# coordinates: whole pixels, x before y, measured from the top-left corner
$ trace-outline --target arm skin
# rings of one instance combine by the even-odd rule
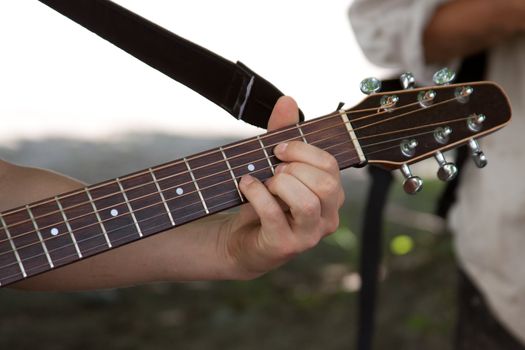
[[[337,163],[331,155],[319,149],[301,142],[292,142],[277,146],[275,153],[284,163],[276,169],[276,175],[264,184],[249,176],[243,177],[239,187],[251,204],[244,204],[238,214],[220,214],[182,226],[107,252],[17,283],[14,287],[33,290],[81,290],[125,286],[156,281],[176,281],[230,279],[251,279],[279,266],[297,254],[316,245],[322,237],[336,230],[338,226],[338,211],[344,200]],[[73,179],[44,170],[22,167],[0,161],[0,212],[8,209],[82,187],[81,183]],[[277,102],[269,122],[269,130],[295,124],[298,119],[298,107],[290,97],[283,97]]]
[[[495,45],[508,38],[525,32],[525,0],[455,0],[446,3],[438,8],[426,27],[423,37],[425,56],[427,63],[445,63],[455,58],[464,57]]]

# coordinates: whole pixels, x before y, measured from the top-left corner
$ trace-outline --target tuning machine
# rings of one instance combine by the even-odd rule
[[[468,145],[471,151],[471,156],[474,162],[478,168],[482,168],[486,166],[487,164],[487,159],[484,153],[481,149],[478,142],[474,139],[470,139]]]
[[[415,194],[421,190],[423,186],[423,182],[421,178],[417,176],[413,175],[408,165],[407,164],[403,164],[400,170],[402,174],[405,179],[403,183],[403,187],[404,191],[408,194]]]
[[[437,85],[447,85],[451,83],[455,80],[456,76],[456,73],[452,70],[448,68],[443,68],[439,70],[433,75],[433,82]]]
[[[382,84],[380,80],[376,78],[372,77],[370,77],[361,81],[360,85],[360,89],[363,94],[370,95],[379,92],[381,88]]]
[[[452,162],[447,162],[442,152],[438,151],[437,151],[434,156],[439,165],[439,169],[437,173],[438,178],[442,181],[447,181],[447,182],[452,180],[457,176],[458,170],[455,164],[451,163]]]
[[[401,74],[399,79],[402,86],[405,90],[409,89],[413,89],[415,86],[415,79],[414,75],[410,72],[406,72],[402,74]]]

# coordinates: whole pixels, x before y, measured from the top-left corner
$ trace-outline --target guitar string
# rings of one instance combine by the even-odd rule
[[[356,113],[363,111],[376,111],[381,108],[379,107],[352,111],[348,109],[342,112],[338,111],[329,114],[303,123],[304,124],[297,124],[259,136],[261,140],[306,126],[322,121],[326,121],[332,118],[339,117],[345,114]],[[390,109],[390,111],[382,111],[378,113],[362,116],[351,121],[353,122],[360,121],[364,119],[373,117],[410,107],[419,104],[419,102],[415,102],[413,103]],[[228,150],[248,143],[257,141],[257,136],[231,145],[224,146],[222,150]],[[158,171],[170,167],[182,164],[184,160],[179,160],[156,167],[152,170]],[[147,174],[148,174],[149,170],[147,170],[119,178],[124,181]],[[187,158],[187,160],[196,160],[216,152],[216,149],[213,149],[197,156],[200,158]],[[84,192],[84,187],[82,190],[78,190],[67,194],[60,199],[65,199]],[[26,210],[23,206],[22,208],[16,209],[3,213],[3,215],[11,215]],[[28,205],[31,209],[33,206],[46,204],[54,202],[54,198],[43,202],[35,203]],[[88,188],[92,190],[102,187],[109,183],[105,182]],[[434,104],[436,105],[457,99],[453,98]],[[245,154],[241,154],[231,158],[231,160],[244,155]],[[176,176],[189,172],[186,172],[175,174],[169,177]],[[77,204],[79,206],[88,203],[88,202]],[[193,170],[198,170],[203,167],[194,168]],[[71,207],[68,207],[64,210],[71,209]],[[158,180],[161,181],[166,178],[163,178]]]
[[[211,166],[217,164],[224,163],[224,160],[228,162],[232,160],[246,155],[252,153],[266,150],[275,146],[280,143],[285,142],[281,140],[281,142],[266,146],[248,152],[242,153],[233,157],[227,157],[218,161],[214,162],[192,169],[194,171]],[[155,182],[159,182],[170,178],[182,175],[187,175],[189,174],[188,170],[174,174],[168,176],[151,181],[135,186],[126,189],[126,191],[129,191],[149,185],[155,184]],[[70,194],[58,199],[62,200],[72,195],[84,193],[86,189],[89,191],[93,190],[102,186],[112,184],[110,183],[116,184],[116,180],[111,180],[100,185],[96,186],[90,188],[89,186],[80,191],[76,191],[75,193]],[[134,174],[127,177],[119,178],[119,181],[123,181],[135,177],[149,174],[149,169],[140,173]],[[73,209],[77,207],[91,203],[90,201],[86,201],[67,207],[63,208],[63,210],[68,210]],[[333,125],[329,127],[315,130],[316,131],[309,133],[303,135],[305,136],[310,136],[317,133],[334,128]],[[18,222],[9,224],[8,227],[11,228],[18,225],[31,222],[30,218]],[[118,191],[96,198],[96,200],[99,200],[123,193],[120,191]],[[197,180],[201,180],[224,173],[228,173],[229,169],[223,171],[219,173],[215,173],[196,179]],[[56,210],[45,214],[35,217],[35,220],[38,219],[55,214],[60,213],[60,211]],[[416,113],[418,110],[408,112],[400,115],[394,118],[390,118],[384,121],[386,122],[410,114]],[[4,216],[27,210],[28,209],[24,207],[14,211],[2,213]],[[40,202],[29,206],[29,208],[39,205],[43,205],[52,202],[54,202],[54,198],[44,202]],[[445,100],[441,102],[434,104],[436,105],[443,104],[456,99]],[[247,165],[248,164],[241,164],[241,165],[231,168],[236,170]],[[183,186],[193,182],[193,180],[177,185],[178,186]],[[320,119],[314,120],[318,122],[329,120],[322,117]],[[217,149],[208,152],[208,154],[219,153]],[[247,141],[251,142],[255,142],[259,141],[256,138],[247,140]],[[167,165],[167,167],[176,165],[181,163],[181,160],[176,163]],[[256,162],[267,159],[268,158],[262,158],[251,161]],[[362,126],[364,127],[355,128],[354,131],[363,129],[368,126]],[[359,120],[364,118],[359,118],[350,122],[344,122],[347,123],[352,123]],[[99,211],[105,210],[111,208],[111,207],[100,208]],[[130,201],[132,202],[142,198],[140,197],[132,200]],[[70,220],[78,219],[83,216],[72,218]],[[54,225],[49,225],[42,228],[48,228]],[[355,138],[351,138],[352,141],[357,141]],[[172,189],[176,186],[169,188],[165,189],[166,190]],[[117,204],[118,205],[125,204],[125,202]],[[287,131],[293,131],[293,126],[292,128]],[[276,134],[271,134],[266,136],[272,136]],[[374,135],[370,135],[368,137],[374,137]],[[203,157],[205,155],[199,155],[199,157]],[[237,146],[240,144],[236,144],[233,146]],[[403,129],[398,132],[404,131]],[[223,150],[227,150],[224,147]],[[193,158],[188,160],[194,160]],[[160,170],[161,168],[154,170]],[[339,127],[340,125],[334,126]],[[273,156],[268,157],[272,158]],[[299,136],[296,138],[300,138]]]
[[[95,215],[96,213],[100,213],[110,208],[125,204],[125,202],[119,202],[112,206],[111,206],[84,214],[67,220],[71,222],[90,215]],[[130,212],[125,212],[125,213],[91,224],[77,228],[76,230],[84,229],[93,226],[97,226],[101,223],[103,223],[125,215],[130,214]],[[167,202],[173,201],[192,194],[199,193],[196,189],[195,191],[188,192],[183,195],[165,200]],[[231,182],[233,179],[228,179],[200,189],[202,191],[222,184]],[[12,237],[12,239],[35,233],[37,230],[30,230]],[[163,201],[159,201],[134,211],[135,212],[154,206],[163,204]],[[64,221],[63,221],[39,228],[41,232],[44,229],[51,228],[58,225],[62,225]],[[333,135],[329,138],[318,140],[320,142],[339,136],[348,135],[346,128],[345,131],[337,135]],[[158,191],[153,193],[136,198],[130,202],[148,197],[149,197],[158,195]],[[267,166],[250,173],[256,173],[271,169]],[[203,203],[199,201],[187,205],[177,209],[178,210],[185,209],[183,208],[199,203]],[[181,186],[178,184],[176,185],[162,190],[163,192]],[[68,235],[68,233],[64,233],[50,238],[51,239]],[[344,143],[339,143],[326,148],[326,150],[340,145]],[[290,140],[300,139],[300,136],[299,136]],[[7,239],[5,240],[0,240],[1,243],[8,241]],[[261,157],[258,161],[267,159]],[[273,155],[268,158],[277,158]],[[27,245],[19,248],[20,249],[27,247]],[[9,228],[14,227],[11,224]],[[228,172],[220,172],[224,174]],[[32,244],[39,244],[37,242]],[[343,128],[343,125],[339,126]],[[31,221],[25,221],[28,223]],[[58,213],[58,211],[54,213]]]
[[[68,218],[68,223],[86,216],[102,212],[110,208],[121,205],[123,205],[127,202],[120,202],[107,207],[98,209],[94,211],[76,217]],[[406,129],[409,130],[419,129],[433,126],[440,125],[452,122],[466,120],[466,118],[460,118],[437,123],[430,124],[423,126]],[[400,140],[408,136],[404,136],[396,139],[392,139],[370,144],[363,145],[363,148],[365,148],[387,142],[391,142]],[[130,200],[131,203],[147,197],[158,195],[158,191],[156,192],[147,194]],[[56,225],[61,225],[63,221],[51,224],[46,226],[38,227],[39,231],[50,228]],[[199,190],[205,190],[223,183],[231,181],[230,179],[205,187]],[[199,180],[220,174],[228,174],[228,169],[215,174],[197,179]],[[36,232],[35,230],[30,230],[32,231],[24,232],[12,237],[13,238],[17,238],[26,234],[30,234]],[[177,197],[172,199],[182,198],[187,195],[189,195],[199,192],[196,190]],[[260,158],[254,162],[261,161],[266,159],[277,158],[273,155],[266,158]],[[177,183],[177,185],[163,189],[163,192],[182,185]],[[235,169],[246,166],[246,164],[235,167]],[[334,137],[343,135],[346,133],[342,133],[331,137]],[[104,222],[113,219],[114,217],[101,221]],[[42,217],[52,215],[52,213],[41,216]],[[12,224],[7,227],[11,229],[14,225]],[[300,139],[300,137],[296,137],[288,141],[296,139]],[[322,142],[328,139],[316,140]],[[412,135],[410,137],[418,136],[418,134]],[[7,241],[3,239],[0,243]],[[367,138],[374,137],[374,135],[372,135]],[[120,192],[116,192],[115,194],[121,194]],[[397,133],[395,132],[391,132],[388,134]],[[191,182],[187,182],[184,184],[193,183]],[[57,210],[53,213],[59,213]],[[161,202],[154,204],[162,204]],[[24,221],[29,223],[29,220]],[[83,204],[89,203],[88,201]]]
[[[141,222],[148,221],[167,214],[162,213],[146,218],[138,221]],[[107,232],[108,234],[126,227],[134,226],[134,222],[129,224],[123,225]],[[234,189],[214,195],[209,199],[226,195],[232,192],[236,192],[236,190]],[[75,244],[73,243],[54,249],[48,251],[49,253],[66,248]],[[372,152],[371,154],[385,151],[386,150],[399,147],[396,145]],[[79,243],[92,239],[99,238],[102,236],[96,235],[76,242]],[[36,257],[45,255],[45,253],[41,253],[21,260],[26,261]],[[162,202],[158,202],[137,210],[138,211],[157,205],[162,204]],[[198,201],[177,209],[180,210],[193,205],[201,203]],[[76,231],[87,228],[91,226],[98,225],[98,223],[81,227],[76,229]],[[39,245],[41,242],[36,242],[26,246],[17,249],[22,249],[34,245]],[[433,131],[416,134],[410,136],[418,136],[432,133]],[[334,155],[336,157],[345,153],[353,152],[351,151],[344,151]],[[120,237],[118,240],[137,234],[137,233]],[[18,263],[16,262],[9,265],[0,267],[2,269]],[[58,237],[58,236],[45,239],[44,241],[47,241]],[[330,147],[336,147],[346,143],[340,143]],[[257,170],[260,171],[271,169],[268,167]],[[223,205],[226,203],[222,203],[211,207],[212,208]],[[0,254],[0,257],[11,252],[10,251]],[[234,201],[240,201],[237,198],[236,199],[225,202],[227,203]],[[347,160],[353,160],[358,159],[357,157],[353,157]],[[121,215],[122,216],[130,214],[130,212],[126,212]],[[466,120],[468,118],[456,119],[460,121]],[[193,214],[190,214],[182,217],[183,218]],[[167,201],[173,200],[178,198],[173,198]],[[161,225],[156,225],[152,227],[157,227]],[[345,135],[342,133],[337,136]],[[112,219],[104,220],[105,222]],[[106,242],[103,246],[107,246]]]
[[[98,226],[99,222],[102,223],[112,220],[116,218],[125,216],[130,214],[130,212],[123,212],[122,214],[117,216],[113,218],[109,218],[105,220],[95,222],[95,223],[83,226],[75,229],[77,231],[88,228],[94,226]],[[138,212],[149,208],[158,205],[160,205],[164,202],[156,202],[149,205],[141,208],[133,212]],[[44,242],[50,240],[60,237],[66,237],[69,235],[66,233],[60,235],[51,237],[44,239]],[[196,202],[190,203],[176,210],[181,210],[185,208],[197,204],[201,204],[200,200]],[[232,192],[236,192],[236,190],[231,190],[226,192],[222,192],[209,198],[209,199],[226,194]],[[32,245],[37,245],[41,243],[38,241],[28,245],[17,248],[20,249],[26,248]],[[215,184],[206,188],[209,188],[220,185],[223,183],[229,182],[232,180],[227,180]],[[269,167],[265,167],[254,172],[254,173],[270,169]],[[327,149],[339,146],[347,142],[333,145],[327,148]],[[346,131],[332,137],[347,135],[347,131]],[[181,197],[177,197],[166,200],[169,202],[177,199]],[[121,228],[122,227],[118,227],[114,229],[107,232],[110,233]],[[152,218],[148,218],[138,221],[140,222],[148,220]],[[37,232],[35,230],[25,233],[27,234]],[[93,215],[97,212],[92,212],[85,215]],[[431,132],[421,133],[422,134],[427,134]],[[356,158],[352,158],[349,160],[358,159]],[[413,136],[417,136],[420,134],[412,135]],[[327,140],[328,139],[324,139],[320,141]],[[73,219],[67,221],[71,222]],[[195,191],[191,193],[197,193]],[[63,225],[63,222],[59,223]],[[12,237],[18,237],[22,235],[17,236]],[[160,215],[165,215],[161,213]]]
[[[104,208],[99,208],[94,212],[87,213],[82,215],[70,218],[67,220],[70,222],[95,213],[100,213],[106,210],[119,205],[123,205],[127,202],[120,202]],[[228,174],[229,169],[196,179],[201,180],[222,174]],[[343,126],[343,123],[336,126],[331,126],[305,135],[308,136],[325,130],[332,129]],[[128,201],[131,203],[150,196],[155,195],[159,191],[138,197]],[[193,183],[193,181],[189,181],[184,183],[175,185],[162,190],[163,192],[178,187]],[[29,219],[8,225],[8,229],[10,229],[21,224],[32,222]],[[40,219],[55,214],[62,213],[59,211],[54,211],[40,216],[36,216],[35,220]],[[134,189],[143,187],[154,184],[155,180],[144,184],[126,189],[128,191]],[[265,157],[250,161],[252,162],[257,162],[277,158],[273,155],[271,156]],[[92,202],[83,202],[76,205],[65,208],[64,210],[68,210],[77,207],[91,203]],[[122,195],[122,192],[115,192],[96,199],[98,200],[116,195]],[[51,228],[57,224],[61,224],[61,222],[57,223],[53,223],[46,226],[39,227],[39,231],[46,229]],[[32,230],[27,232],[22,233],[12,237],[15,238],[28,234],[36,232]],[[240,168],[244,168],[248,162],[232,168],[232,171]],[[180,198],[197,192],[196,190],[177,197]],[[431,124],[423,126],[408,129],[406,130],[428,127],[436,124]],[[244,155],[255,152],[259,152],[263,149],[260,149],[244,153]],[[172,175],[167,177],[157,180],[161,181],[177,175]],[[364,148],[376,145],[377,144],[371,144],[363,145]],[[216,184],[200,189],[201,190],[207,189],[216,185]],[[382,142],[389,142],[396,141],[399,139],[393,139]],[[298,136],[287,141],[291,141],[302,137]],[[390,133],[405,132],[404,128],[403,130]],[[366,138],[376,137],[375,135],[371,135]],[[271,145],[264,148],[264,149],[274,147]],[[321,142],[327,139],[315,140]],[[444,123],[451,121],[441,122]],[[313,143],[315,146],[317,143]]]
[[[32,259],[45,256],[45,253],[40,253],[28,257],[24,257],[20,259],[22,263],[26,262]],[[78,261],[79,259],[77,254],[70,254],[54,261],[56,267],[62,267],[57,264],[58,261],[73,257]],[[54,249],[48,250],[49,254],[66,248],[74,246],[74,243],[70,243]],[[44,267],[49,267],[49,263],[34,266],[36,267],[25,268],[26,273],[30,273],[30,271]],[[216,208],[229,203],[234,202],[240,204],[238,199],[233,199],[213,206],[210,208]],[[135,233],[131,233],[120,237],[117,241],[135,236],[137,241],[140,237]],[[82,243],[89,240],[102,237],[98,235],[96,236],[92,236],[76,242],[78,243]],[[18,265],[18,261],[14,262],[0,267],[0,271],[6,268],[13,266]],[[127,227],[134,226],[134,222],[129,224],[123,225],[109,232],[112,232]],[[97,245],[86,250],[87,251],[102,247],[107,247],[106,243]],[[3,279],[6,280],[12,277],[18,276],[22,273],[18,273],[7,276]],[[152,219],[165,214],[158,214],[154,216],[140,221],[141,222]],[[346,150],[335,155],[336,156],[351,152],[351,151]],[[159,227],[163,227],[163,224],[151,226],[155,228]],[[226,192],[219,194],[222,195],[227,194],[230,192],[235,192],[235,190]],[[192,214],[184,215],[183,218],[191,216]],[[359,159],[356,157],[348,159],[351,160]],[[130,243],[133,241],[128,241],[124,243]],[[67,264],[75,261],[65,262]],[[192,204],[200,203],[198,201]],[[103,250],[107,252],[107,248]],[[101,253],[104,251],[101,251],[97,253]],[[156,234],[155,232],[150,235]]]

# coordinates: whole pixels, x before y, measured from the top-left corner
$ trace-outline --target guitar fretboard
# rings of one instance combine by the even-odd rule
[[[273,148],[279,143],[296,140],[311,144],[323,149],[335,156],[341,169],[360,163],[348,130],[348,124],[345,115],[334,114],[214,149],[158,166],[4,212],[0,214],[0,285],[4,286],[20,280],[82,259],[244,203],[245,199],[239,190],[238,183],[243,175],[250,174],[263,181],[271,177],[279,161],[273,153]]]

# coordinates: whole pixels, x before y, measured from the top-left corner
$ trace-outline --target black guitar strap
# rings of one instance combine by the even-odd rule
[[[265,129],[276,100],[284,94],[273,85],[240,62],[234,63],[159,26],[109,0],[38,0],[81,25],[145,63],[192,89],[224,109],[236,118]]]

